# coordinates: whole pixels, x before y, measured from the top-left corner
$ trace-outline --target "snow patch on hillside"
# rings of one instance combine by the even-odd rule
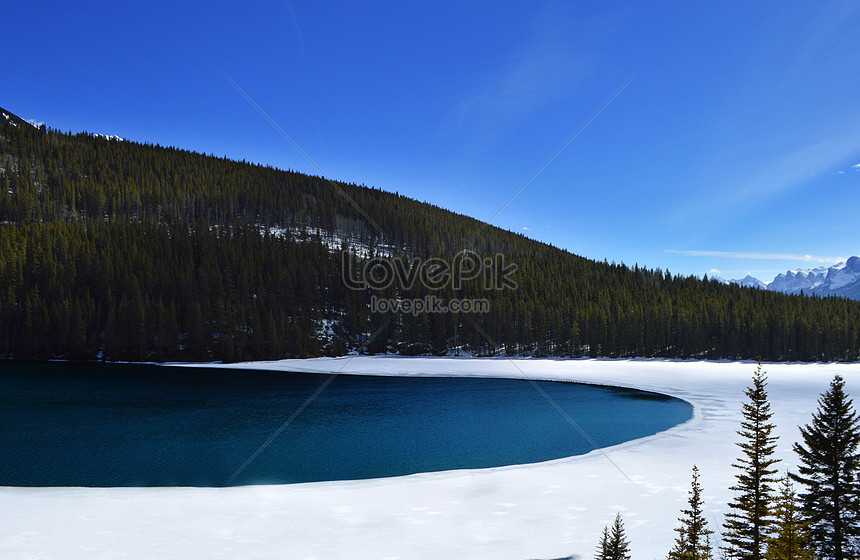
[[[387,244],[378,244],[372,245],[356,236],[348,235],[342,232],[335,232],[312,226],[298,227],[262,226],[257,226],[263,233],[267,232],[272,236],[282,238],[291,238],[301,241],[313,241],[318,240],[332,252],[339,251],[346,247],[360,258],[368,258],[372,256],[383,257],[391,257],[397,249],[395,246]]]
[[[125,139],[121,137],[115,135],[95,134],[93,136],[109,140],[118,141],[125,141]]]

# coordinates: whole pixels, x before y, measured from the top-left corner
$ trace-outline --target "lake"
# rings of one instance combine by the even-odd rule
[[[327,379],[326,375],[116,364],[50,364],[0,364],[0,486],[222,486]],[[594,446],[527,381],[506,379],[385,377],[340,375],[232,481],[232,485],[288,483],[385,477],[412,473],[532,463],[592,452]],[[598,446],[604,447],[653,434],[689,420],[693,407],[680,399],[641,391],[571,383],[538,382],[540,386]]]

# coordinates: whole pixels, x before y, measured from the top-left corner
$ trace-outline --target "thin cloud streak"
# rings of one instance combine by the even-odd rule
[[[832,264],[844,261],[845,257],[816,256],[785,253],[738,252],[695,250],[678,250],[670,249],[665,252],[689,256],[696,256],[719,257],[758,260],[784,260],[825,263]]]
[[[723,159],[736,162],[727,164],[728,168],[717,175],[703,169],[701,182],[709,187],[700,190],[699,194],[681,203],[673,212],[672,222],[685,228],[694,222],[697,228],[724,227],[727,219],[736,220],[758,209],[770,201],[787,196],[797,196],[792,191],[819,174],[823,174],[842,165],[860,150],[860,111],[850,115],[845,115],[838,121],[807,129],[806,134],[795,142],[793,149],[783,149],[767,159],[746,157],[735,151],[730,151],[723,155]]]
[[[532,26],[527,38],[496,67],[485,71],[471,93],[464,95],[444,120],[438,134],[444,137],[466,133],[475,136],[484,144],[513,123],[551,102],[563,98],[587,73],[592,64],[593,55],[575,38],[582,36],[572,32],[572,28],[579,30],[567,9],[555,7],[542,14]]]

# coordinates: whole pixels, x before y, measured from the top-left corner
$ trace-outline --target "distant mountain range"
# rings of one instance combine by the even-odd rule
[[[725,284],[735,283],[742,286],[751,287],[789,294],[798,294],[802,292],[807,295],[828,296],[837,296],[856,300],[860,300],[860,257],[854,256],[845,261],[829,267],[820,267],[812,269],[799,269],[779,274],[771,282],[766,283],[749,275],[741,279],[733,279],[727,280],[715,275],[711,278]]]

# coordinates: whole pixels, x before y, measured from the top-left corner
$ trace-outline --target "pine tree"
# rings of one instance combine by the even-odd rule
[[[714,532],[708,528],[702,509],[703,503],[701,495],[702,489],[698,481],[699,475],[698,468],[694,465],[692,469],[692,481],[688,501],[689,508],[682,510],[683,517],[679,518],[680,526],[675,529],[678,534],[674,547],[668,554],[668,560],[709,560],[713,559],[710,537]]]
[[[622,519],[620,511],[616,516],[611,529],[609,527],[605,527],[595,555],[595,560],[630,560],[629,542],[626,537]]]
[[[765,556],[766,560],[815,560],[809,546],[809,523],[805,521],[799,508],[797,494],[790,479],[787,475],[782,481],[778,494],[775,499],[774,518],[774,533],[768,543],[767,551]]]
[[[809,521],[812,546],[817,557],[839,560],[856,557],[858,550],[856,540],[860,533],[860,486],[857,479],[860,456],[857,451],[860,440],[860,429],[852,401],[844,391],[844,381],[838,374],[832,381],[827,392],[820,397],[818,410],[813,414],[812,423],[800,428],[803,443],[794,443],[794,450],[800,458],[799,473],[790,475],[792,479],[805,487],[805,491],[800,494],[804,516]]]
[[[595,560],[607,560],[611,556],[610,539],[611,541],[610,531],[608,526],[604,526],[602,535],[597,547],[597,551],[595,554]]]
[[[737,469],[736,484],[730,488],[736,493],[735,500],[729,503],[730,511],[726,516],[723,538],[725,544],[722,548],[728,558],[759,560],[763,558],[772,520],[772,504],[776,470],[773,466],[779,460],[773,458],[777,437],[772,435],[774,426],[770,421],[772,415],[766,392],[766,376],[759,364],[753,377],[753,384],[744,391],[749,400],[743,404],[743,421],[738,434],[744,440],[737,444],[744,455],[731,466]]]

